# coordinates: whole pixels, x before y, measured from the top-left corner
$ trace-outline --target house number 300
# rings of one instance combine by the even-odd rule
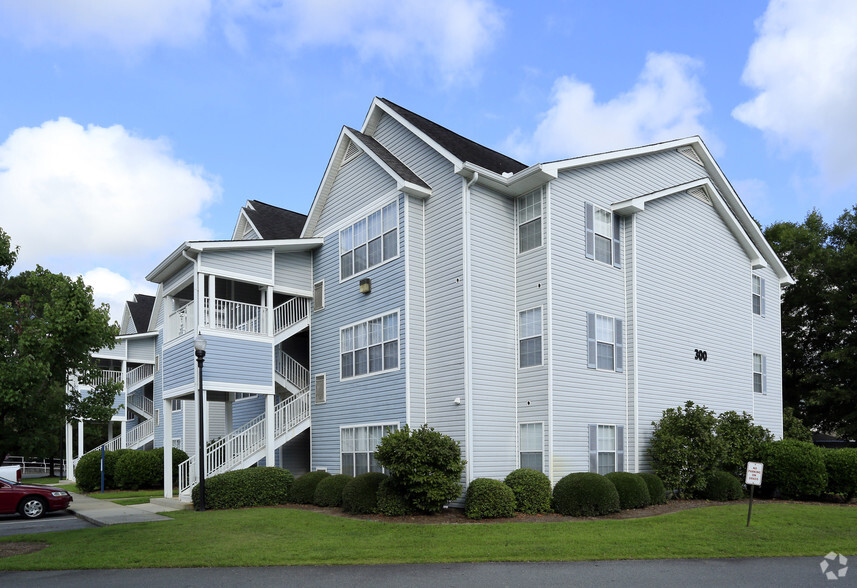
[[[707,352],[703,350],[697,349],[695,349],[695,360],[703,361],[707,361]]]

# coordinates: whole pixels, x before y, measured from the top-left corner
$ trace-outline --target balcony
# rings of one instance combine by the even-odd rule
[[[171,340],[186,334],[194,332],[196,322],[195,303],[192,301],[187,303],[168,315],[166,323],[166,339]]]

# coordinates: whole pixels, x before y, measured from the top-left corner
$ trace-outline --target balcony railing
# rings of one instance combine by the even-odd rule
[[[204,307],[204,323],[206,327],[223,330],[262,335],[268,335],[267,315],[267,308],[263,306],[220,299],[213,299],[213,313],[211,299],[206,297]]]
[[[310,298],[295,297],[280,305],[274,309],[274,335],[278,334],[291,326],[299,322],[308,316],[311,302]]]
[[[167,317],[167,338],[171,340],[188,333],[193,332],[195,325],[195,303],[191,301],[173,312]]]
[[[280,349],[278,349],[275,356],[276,360],[275,367],[277,373],[298,389],[302,391],[308,389],[309,385],[309,371],[293,358]]]
[[[146,397],[141,394],[128,395],[128,403],[129,407],[137,411],[138,413],[142,413],[149,418],[154,414],[154,404],[152,399]]]
[[[154,366],[150,364],[143,364],[127,372],[126,379],[126,385],[128,390],[133,390],[136,384],[152,376],[154,372]]]
[[[96,386],[107,383],[120,382],[122,381],[123,374],[121,370],[102,370],[100,376],[93,378],[92,383],[93,386]]]

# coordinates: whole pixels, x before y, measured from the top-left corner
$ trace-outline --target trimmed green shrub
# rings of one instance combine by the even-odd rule
[[[292,485],[291,494],[291,502],[299,504],[312,504],[317,486],[320,481],[331,476],[329,472],[321,470],[309,472],[297,478]]]
[[[116,486],[123,489],[132,490],[157,487],[158,479],[163,485],[163,463],[153,451],[129,451],[119,456],[115,463],[114,478]]]
[[[119,488],[119,484],[115,481],[115,469],[119,459],[124,455],[129,453],[133,453],[137,451],[132,449],[119,449],[117,450],[105,452],[105,463],[104,467],[105,471],[105,489],[112,489]]]
[[[826,490],[828,479],[822,450],[811,443],[787,439],[766,444],[763,448],[762,459],[764,466],[762,482],[762,491],[767,495],[773,495],[778,491],[783,498],[795,498],[818,497]]]
[[[720,454],[719,443],[714,433],[717,417],[704,406],[697,406],[691,401],[687,401],[684,407],[671,408],[664,411],[660,421],[652,423],[654,427],[649,452],[654,470],[667,488],[675,490],[680,497],[691,497],[704,491],[709,473],[716,467]]]
[[[404,497],[402,492],[395,484],[391,478],[387,477],[381,483],[378,488],[377,497],[378,505],[378,512],[388,516],[404,516],[412,514],[416,511],[413,508]]]
[[[704,495],[706,499],[710,500],[721,501],[737,500],[743,498],[743,490],[741,481],[728,471],[716,470],[710,474]]]
[[[557,483],[553,492],[553,509],[560,514],[571,516],[599,516],[620,511],[620,505],[618,492],[612,482],[604,476],[594,473],[581,473],[568,474]]]
[[[273,467],[252,467],[246,469],[227,472],[206,479],[205,484],[206,489],[205,496],[206,509],[229,509],[287,504],[295,477],[287,470]],[[192,499],[195,507],[199,507],[199,484],[192,489]]]
[[[619,497],[620,508],[623,510],[648,507],[651,503],[651,499],[646,482],[638,476],[632,473],[626,472],[613,472],[606,474],[605,477],[612,482],[616,489]]]
[[[662,482],[658,476],[654,474],[645,472],[635,474],[645,482],[648,488],[651,500],[651,504],[657,505],[662,504],[666,504],[667,500],[667,496],[666,491]]]
[[[400,430],[391,432],[384,436],[375,451],[376,460],[384,466],[407,501],[414,509],[425,512],[439,512],[445,504],[459,497],[461,493],[460,479],[466,462],[461,459],[459,443],[448,436],[440,433],[425,425],[417,429],[411,429],[406,425]]]
[[[101,485],[101,451],[93,451],[83,455],[77,465],[74,472],[77,486],[80,491],[85,492],[92,492],[100,489]],[[113,489],[117,487],[114,479],[115,465],[119,457],[124,454],[135,451],[127,449],[122,449],[118,450],[105,452],[104,478],[105,482],[105,489]]]
[[[505,478],[504,482],[513,492],[515,499],[515,510],[527,514],[534,514],[551,512],[551,485],[548,476],[541,472],[530,469],[522,468],[513,471]]]
[[[188,454],[183,450],[176,448],[172,448],[172,479],[174,485],[178,484],[179,464],[185,461],[189,458]],[[163,486],[163,474],[164,450],[163,447],[152,450],[158,458],[160,463],[160,478],[156,485]]]
[[[833,493],[842,495],[849,501],[857,492],[857,449],[851,448],[843,448],[839,449],[825,448],[822,452],[828,478],[827,491]]]
[[[369,472],[361,474],[350,480],[343,490],[342,495],[342,506],[345,511],[354,514],[373,514],[378,512],[378,487],[387,477],[385,474],[377,472]]]
[[[344,487],[354,478],[345,474],[338,474],[322,478],[316,485],[313,501],[313,505],[324,507],[340,507],[342,504],[342,494]]]
[[[475,519],[513,517],[515,510],[515,496],[511,488],[501,481],[487,478],[476,478],[469,484],[465,497],[465,514],[468,518]]]
[[[735,476],[742,476],[746,470],[747,462],[759,460],[763,444],[773,441],[773,437],[769,430],[761,426],[753,424],[752,416],[744,412],[740,415],[733,411],[728,411],[719,415],[715,428],[716,435],[720,445],[720,456],[719,469],[730,473]]]

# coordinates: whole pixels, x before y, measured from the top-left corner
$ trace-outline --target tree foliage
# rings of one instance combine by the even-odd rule
[[[803,223],[779,222],[766,227],[765,235],[795,280],[795,284],[783,286],[782,301],[783,389],[785,405],[794,408],[795,415],[811,428],[848,438],[857,438],[857,353],[857,205],[841,215],[833,225],[826,223],[818,211],[810,212]]]
[[[48,441],[58,442],[65,421],[72,419],[108,420],[113,412],[112,405],[121,384],[98,382],[100,371],[91,355],[100,348],[114,345],[119,326],[110,323],[108,305],[94,306],[92,290],[84,284],[81,278],[73,279],[40,267],[11,277],[11,270],[17,258],[18,249],[12,247],[10,236],[0,229],[0,359],[0,456],[10,453],[40,454],[53,453],[58,447],[47,447]],[[92,391],[83,396],[74,382],[90,387]]]
[[[747,462],[759,460],[764,443],[774,441],[771,432],[762,426],[753,424],[752,416],[743,411],[740,415],[733,411],[728,411],[719,415],[714,429],[720,445],[720,453],[719,468],[737,477],[742,477],[746,469]]]

